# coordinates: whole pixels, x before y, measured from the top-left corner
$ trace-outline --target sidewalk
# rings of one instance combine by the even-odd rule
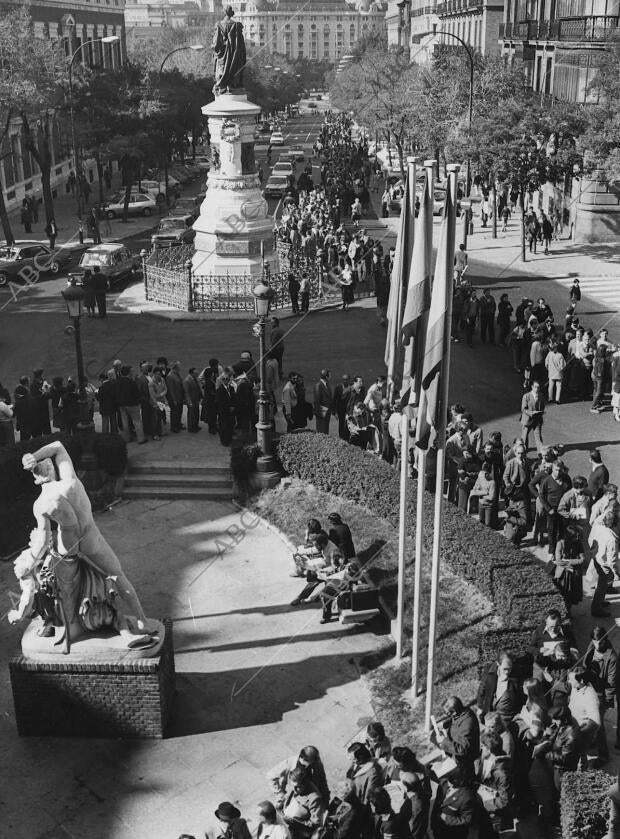
[[[63,193],[54,202],[54,214],[58,229],[57,247],[79,248],[79,228],[77,212],[77,201],[75,195]],[[118,219],[111,220],[112,235],[104,237],[105,222],[101,221],[100,228],[103,241],[113,242],[120,241],[125,237],[151,229],[160,217],[155,214],[150,217],[133,216],[125,223]],[[43,204],[39,205],[38,223],[33,222],[31,233],[26,233],[21,222],[19,209],[12,211],[9,215],[13,234],[17,240],[47,241],[48,238],[44,231],[46,224]],[[110,191],[104,190],[104,199],[121,189],[121,175],[117,171],[113,178]],[[95,181],[91,186],[89,206],[99,201],[99,184]],[[83,226],[84,244],[93,245],[93,239],[88,236],[85,222]],[[86,202],[84,202],[83,219],[86,215]]]

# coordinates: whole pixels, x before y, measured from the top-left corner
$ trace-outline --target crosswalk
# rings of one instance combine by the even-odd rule
[[[582,310],[587,306],[589,300],[604,306],[611,315],[620,311],[620,272],[616,275],[610,275],[579,277],[582,299],[577,311]],[[573,284],[574,277],[567,277],[556,280],[567,289]]]

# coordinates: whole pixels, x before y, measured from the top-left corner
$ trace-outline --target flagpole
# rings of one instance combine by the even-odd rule
[[[449,175],[448,189],[451,200],[447,222],[448,226],[444,253],[437,253],[437,266],[443,260],[447,279],[446,286],[444,344],[444,349],[440,381],[441,395],[439,406],[439,419],[437,431],[437,462],[431,582],[431,594],[429,618],[429,640],[427,674],[427,685],[425,715],[425,728],[428,733],[431,729],[431,718],[434,694],[434,672],[437,624],[437,612],[439,589],[441,538],[441,517],[442,513],[447,411],[449,388],[452,301],[453,297],[453,275],[456,223],[457,181],[458,172],[461,167],[457,164],[449,164],[447,168]]]
[[[406,411],[403,411],[401,422],[401,455],[398,551],[398,579],[397,602],[396,653],[397,661],[403,657],[404,636],[405,571],[406,529],[408,466],[409,418]],[[409,198],[415,194],[416,158],[407,157],[407,181],[404,188],[409,191]],[[413,204],[410,199],[408,203],[413,220],[415,198]],[[404,298],[401,310],[401,328],[404,309]],[[402,342],[402,334],[399,328],[398,340]],[[406,212],[404,206],[402,212]],[[396,394],[392,394],[393,399]],[[412,231],[414,226],[412,222]]]
[[[401,449],[400,472],[400,498],[399,521],[398,558],[398,588],[397,611],[396,657],[399,661],[403,655],[404,638],[405,566],[407,493],[409,437],[409,418],[406,410],[403,410],[401,421]]]
[[[412,647],[412,669],[411,688],[412,700],[417,699],[418,693],[420,658],[419,652],[420,644],[420,617],[422,574],[422,558],[424,534],[424,501],[425,483],[426,451],[418,448],[417,455],[417,470],[418,474],[417,482],[416,527],[415,550],[414,593]],[[426,398],[425,391],[421,388],[418,415],[426,410]]]
[[[425,524],[424,517],[424,503],[426,460],[426,450],[417,448],[417,473],[416,526],[415,550],[414,592],[412,641],[412,660],[411,695],[413,700],[417,699],[419,688],[421,663],[420,650],[421,601],[422,579],[422,560]],[[429,261],[432,262],[433,216],[432,212],[426,215],[427,230],[420,231],[422,235],[427,237],[429,248]],[[433,196],[435,181],[435,159],[424,160],[430,192]],[[426,392],[420,385],[420,396],[418,410],[418,419],[423,416],[426,410]]]

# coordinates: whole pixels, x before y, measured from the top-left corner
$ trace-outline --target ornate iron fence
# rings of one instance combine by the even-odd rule
[[[186,311],[216,313],[231,315],[254,312],[254,298],[252,290],[257,281],[257,276],[228,274],[197,275],[193,273],[191,266],[193,245],[155,250],[143,261],[145,293],[146,300]],[[303,274],[308,277],[310,284],[310,305],[322,300],[337,299],[342,293],[336,274],[327,270],[323,265],[322,254],[313,259],[299,249],[294,249],[286,243],[280,243],[283,248],[277,247],[280,265],[280,271],[272,272],[266,269],[265,276],[275,293],[272,305],[274,310],[289,308],[290,304],[288,288],[289,276],[291,272],[298,278]],[[357,282],[353,292],[357,298],[370,296],[374,293],[370,279]]]

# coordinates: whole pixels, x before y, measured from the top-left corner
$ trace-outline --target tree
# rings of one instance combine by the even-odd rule
[[[367,49],[343,71],[337,75],[329,96],[335,107],[352,112],[356,121],[372,133],[384,138],[389,144],[393,143],[398,151],[401,172],[404,178],[405,171],[404,152],[416,136],[417,114],[420,72],[418,67],[410,63],[404,52],[389,53],[383,50]]]
[[[589,93],[592,99],[597,99],[598,103],[589,107],[590,122],[579,143],[584,156],[584,165],[587,171],[600,170],[611,184],[620,183],[620,33],[616,30],[610,37],[605,51],[599,54],[599,69],[590,87]]]
[[[9,143],[9,132],[16,118],[21,118],[23,147],[32,154],[40,169],[46,218],[48,222],[53,218],[53,202],[50,184],[50,175],[53,158],[52,151],[52,131],[53,109],[59,102],[59,84],[65,72],[65,59],[62,43],[34,37],[33,24],[27,8],[18,8],[4,12],[0,18],[0,113],[3,121],[0,127],[0,159],[13,155]],[[13,242],[13,236],[6,209],[2,189],[0,189],[0,219],[6,240]]]

